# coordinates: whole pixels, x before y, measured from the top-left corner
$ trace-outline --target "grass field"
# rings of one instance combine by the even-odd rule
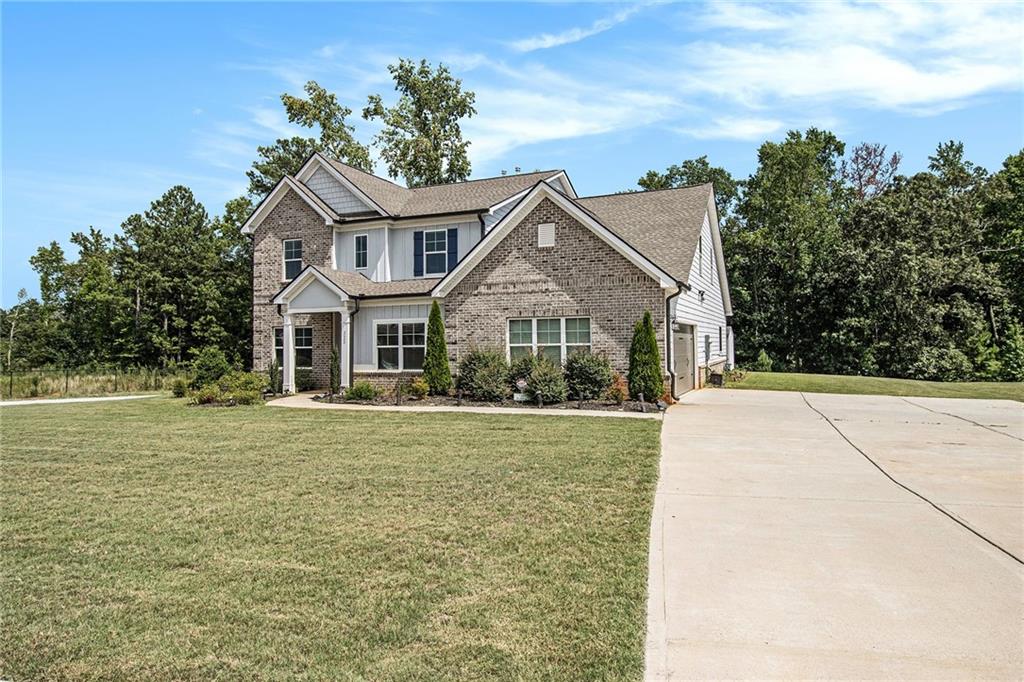
[[[866,394],[927,397],[1008,399],[1024,401],[1024,383],[996,382],[939,382],[873,377],[783,373],[745,372],[742,381],[728,381],[726,388],[739,389],[778,390],[846,394]]]
[[[0,679],[339,679],[343,680],[638,679],[642,675],[649,518],[657,472],[660,423],[646,420],[432,414],[356,413],[268,408],[192,409],[167,398],[139,402],[2,408],[3,457]]]

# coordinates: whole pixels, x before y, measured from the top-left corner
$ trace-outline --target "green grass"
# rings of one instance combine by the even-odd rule
[[[799,391],[821,393],[890,395],[903,396],[961,398],[986,398],[1024,401],[1024,383],[1000,382],[937,382],[903,379],[873,377],[786,373],[745,372],[742,380],[727,382],[727,388],[744,389]]]
[[[3,487],[2,494],[0,679],[288,679],[395,680],[535,679],[639,679],[642,673],[649,519],[657,473],[659,422],[646,420],[435,414],[360,413],[272,408],[190,408],[168,398],[134,402],[2,408]]]

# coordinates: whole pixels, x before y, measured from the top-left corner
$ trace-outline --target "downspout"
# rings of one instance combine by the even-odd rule
[[[349,315],[348,339],[349,369],[349,387],[351,388],[354,384],[355,365],[354,364],[354,319],[359,310],[359,300],[355,298],[352,299],[355,306]]]
[[[485,229],[486,229],[485,225],[484,216],[486,212],[482,211],[477,214],[480,225],[480,240],[484,239],[485,233]]]
[[[676,377],[674,369],[673,355],[672,350],[673,346],[672,339],[672,304],[683,291],[683,282],[677,282],[677,288],[676,292],[666,298],[666,322],[665,326],[666,332],[666,364],[670,380],[670,392],[673,397],[676,397],[674,392]]]

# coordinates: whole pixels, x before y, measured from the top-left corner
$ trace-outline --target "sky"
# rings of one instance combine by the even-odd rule
[[[378,128],[359,117],[369,93],[395,99],[387,67],[402,57],[442,62],[476,94],[477,115],[463,124],[475,177],[552,168],[565,168],[580,196],[632,189],[644,172],[703,155],[741,178],[755,170],[759,144],[811,126],[828,128],[849,144],[878,141],[903,154],[903,172],[922,171],[939,141],[963,140],[968,158],[992,171],[1024,145],[1024,5],[1017,3],[674,3],[614,4],[591,3],[221,4],[1,3],[2,33],[2,212],[2,302],[9,307],[22,286],[36,296],[39,284],[27,261],[38,247],[94,225],[108,235],[175,184],[188,185],[212,215],[247,188],[246,174],[258,145],[305,131],[288,123],[279,100],[281,93],[299,94],[306,80],[316,80],[352,109],[357,138],[367,143]]]

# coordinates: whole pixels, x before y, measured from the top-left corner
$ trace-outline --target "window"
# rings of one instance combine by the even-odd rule
[[[531,353],[545,357],[557,363],[562,363],[570,353],[578,350],[591,351],[591,322],[590,318],[539,318],[535,319],[509,319],[508,336],[509,358],[513,360]]]
[[[284,253],[283,257],[284,261],[284,279],[289,280],[294,279],[302,269],[302,259],[303,255],[302,240],[299,239],[283,240]]]
[[[382,322],[376,324],[376,347],[377,369],[389,371],[413,371],[422,370],[425,353],[426,322],[422,321],[414,322]]]
[[[313,348],[313,331],[311,327],[296,327],[294,331],[295,335],[295,350],[296,368],[312,368]],[[284,332],[282,327],[274,327],[274,341],[275,355],[278,365],[284,367]]]
[[[424,271],[425,275],[445,274],[447,270],[447,230],[437,230],[424,232]]]
[[[355,269],[363,269],[367,268],[368,256],[368,235],[364,234],[354,236]]]
[[[722,352],[723,342],[723,329],[720,325],[718,328],[718,350]]]
[[[698,247],[697,251],[698,265],[698,273],[702,276],[703,270],[703,237],[701,233],[698,239]]]

